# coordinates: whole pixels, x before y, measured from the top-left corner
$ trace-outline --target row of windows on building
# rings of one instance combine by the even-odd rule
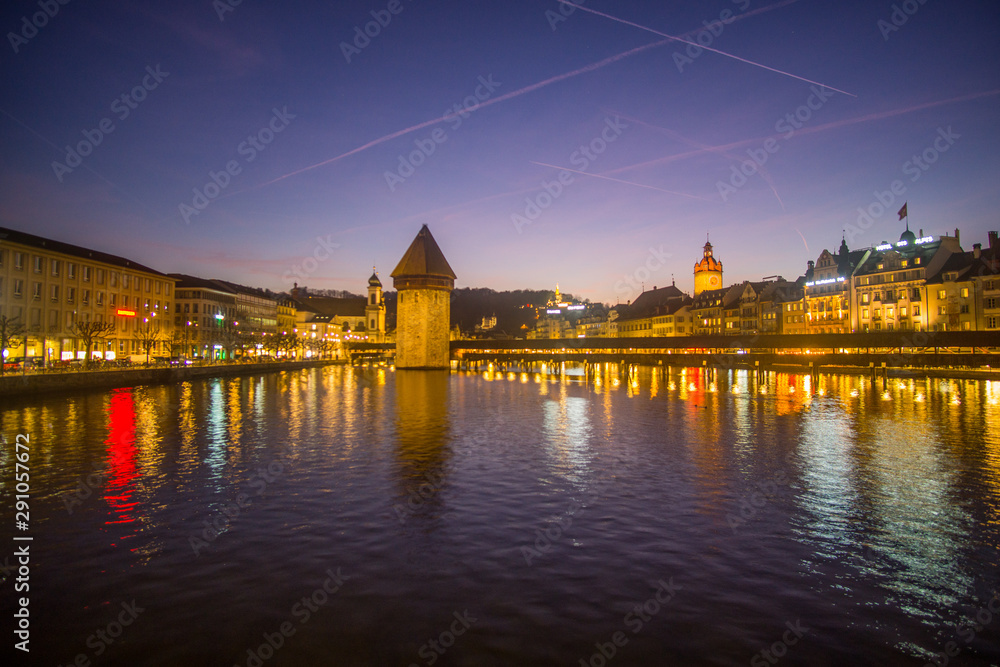
[[[85,264],[79,265],[75,263],[57,259],[48,259],[34,254],[31,258],[31,271],[36,274],[44,274],[46,260],[49,266],[49,276],[54,277],[61,277],[65,265],[65,278],[72,280],[78,279],[84,282],[92,282],[98,285],[108,284],[110,288],[117,288],[120,282],[122,289],[131,289],[169,296],[171,290],[170,283],[113,271],[109,271],[103,268],[94,268]],[[13,269],[20,271],[26,270],[27,252],[13,251]],[[5,266],[8,250],[0,248],[0,269]]]
[[[157,310],[161,308],[161,301],[157,299],[151,301],[140,295],[121,294],[119,300],[119,294],[114,292],[108,293],[102,291],[66,286],[50,284],[47,297],[52,302],[59,302],[61,295],[65,295],[65,303],[73,305],[78,303],[83,306],[91,305],[92,294],[94,305],[103,307],[107,295],[107,306],[114,307]],[[16,298],[22,298],[26,296],[24,279],[12,279],[11,284],[11,297]],[[32,282],[30,292],[27,297],[34,301],[43,300],[43,282]],[[5,291],[4,279],[0,276],[0,297],[4,296]],[[162,306],[164,311],[169,310],[169,301],[163,301]]]

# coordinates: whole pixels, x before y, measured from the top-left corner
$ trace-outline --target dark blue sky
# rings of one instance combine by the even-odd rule
[[[936,235],[960,228],[965,248],[1000,226],[1000,127],[1000,6],[987,0],[822,2],[808,0],[666,3],[590,0],[564,18],[557,0],[313,2],[245,1],[223,13],[224,0],[113,3],[72,0],[34,30],[23,25],[42,10],[37,0],[4,5],[0,113],[0,224],[134,258],[165,272],[179,271],[281,290],[298,283],[361,292],[374,263],[385,280],[422,224],[428,224],[464,286],[551,288],[606,302],[635,298],[630,282],[692,288],[691,270],[708,231],[730,282],[776,274],[794,279],[824,247],[835,249],[846,227],[851,248],[897,238],[903,227],[895,212],[907,200],[912,228]],[[703,43],[723,54],[668,41],[657,32]],[[77,164],[64,148],[81,144],[86,156]],[[859,226],[859,207],[877,214]],[[458,104],[463,114],[442,120]],[[367,27],[375,36],[353,41]]]

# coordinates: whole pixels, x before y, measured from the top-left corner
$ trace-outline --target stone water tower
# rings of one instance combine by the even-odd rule
[[[450,369],[450,293],[454,286],[455,275],[426,225],[424,225],[392,273],[394,287],[397,291],[396,369]]]

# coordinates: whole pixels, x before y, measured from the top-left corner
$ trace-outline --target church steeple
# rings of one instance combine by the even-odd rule
[[[703,250],[703,259],[694,265],[694,278],[695,284],[694,293],[696,296],[703,291],[713,289],[718,289],[722,287],[723,266],[721,262],[714,258],[713,247],[709,240],[706,240]]]

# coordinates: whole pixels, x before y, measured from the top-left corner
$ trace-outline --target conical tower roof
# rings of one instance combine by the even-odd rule
[[[453,287],[456,276],[430,232],[428,226],[424,224],[391,275],[395,288],[420,287],[445,287],[449,289]]]

